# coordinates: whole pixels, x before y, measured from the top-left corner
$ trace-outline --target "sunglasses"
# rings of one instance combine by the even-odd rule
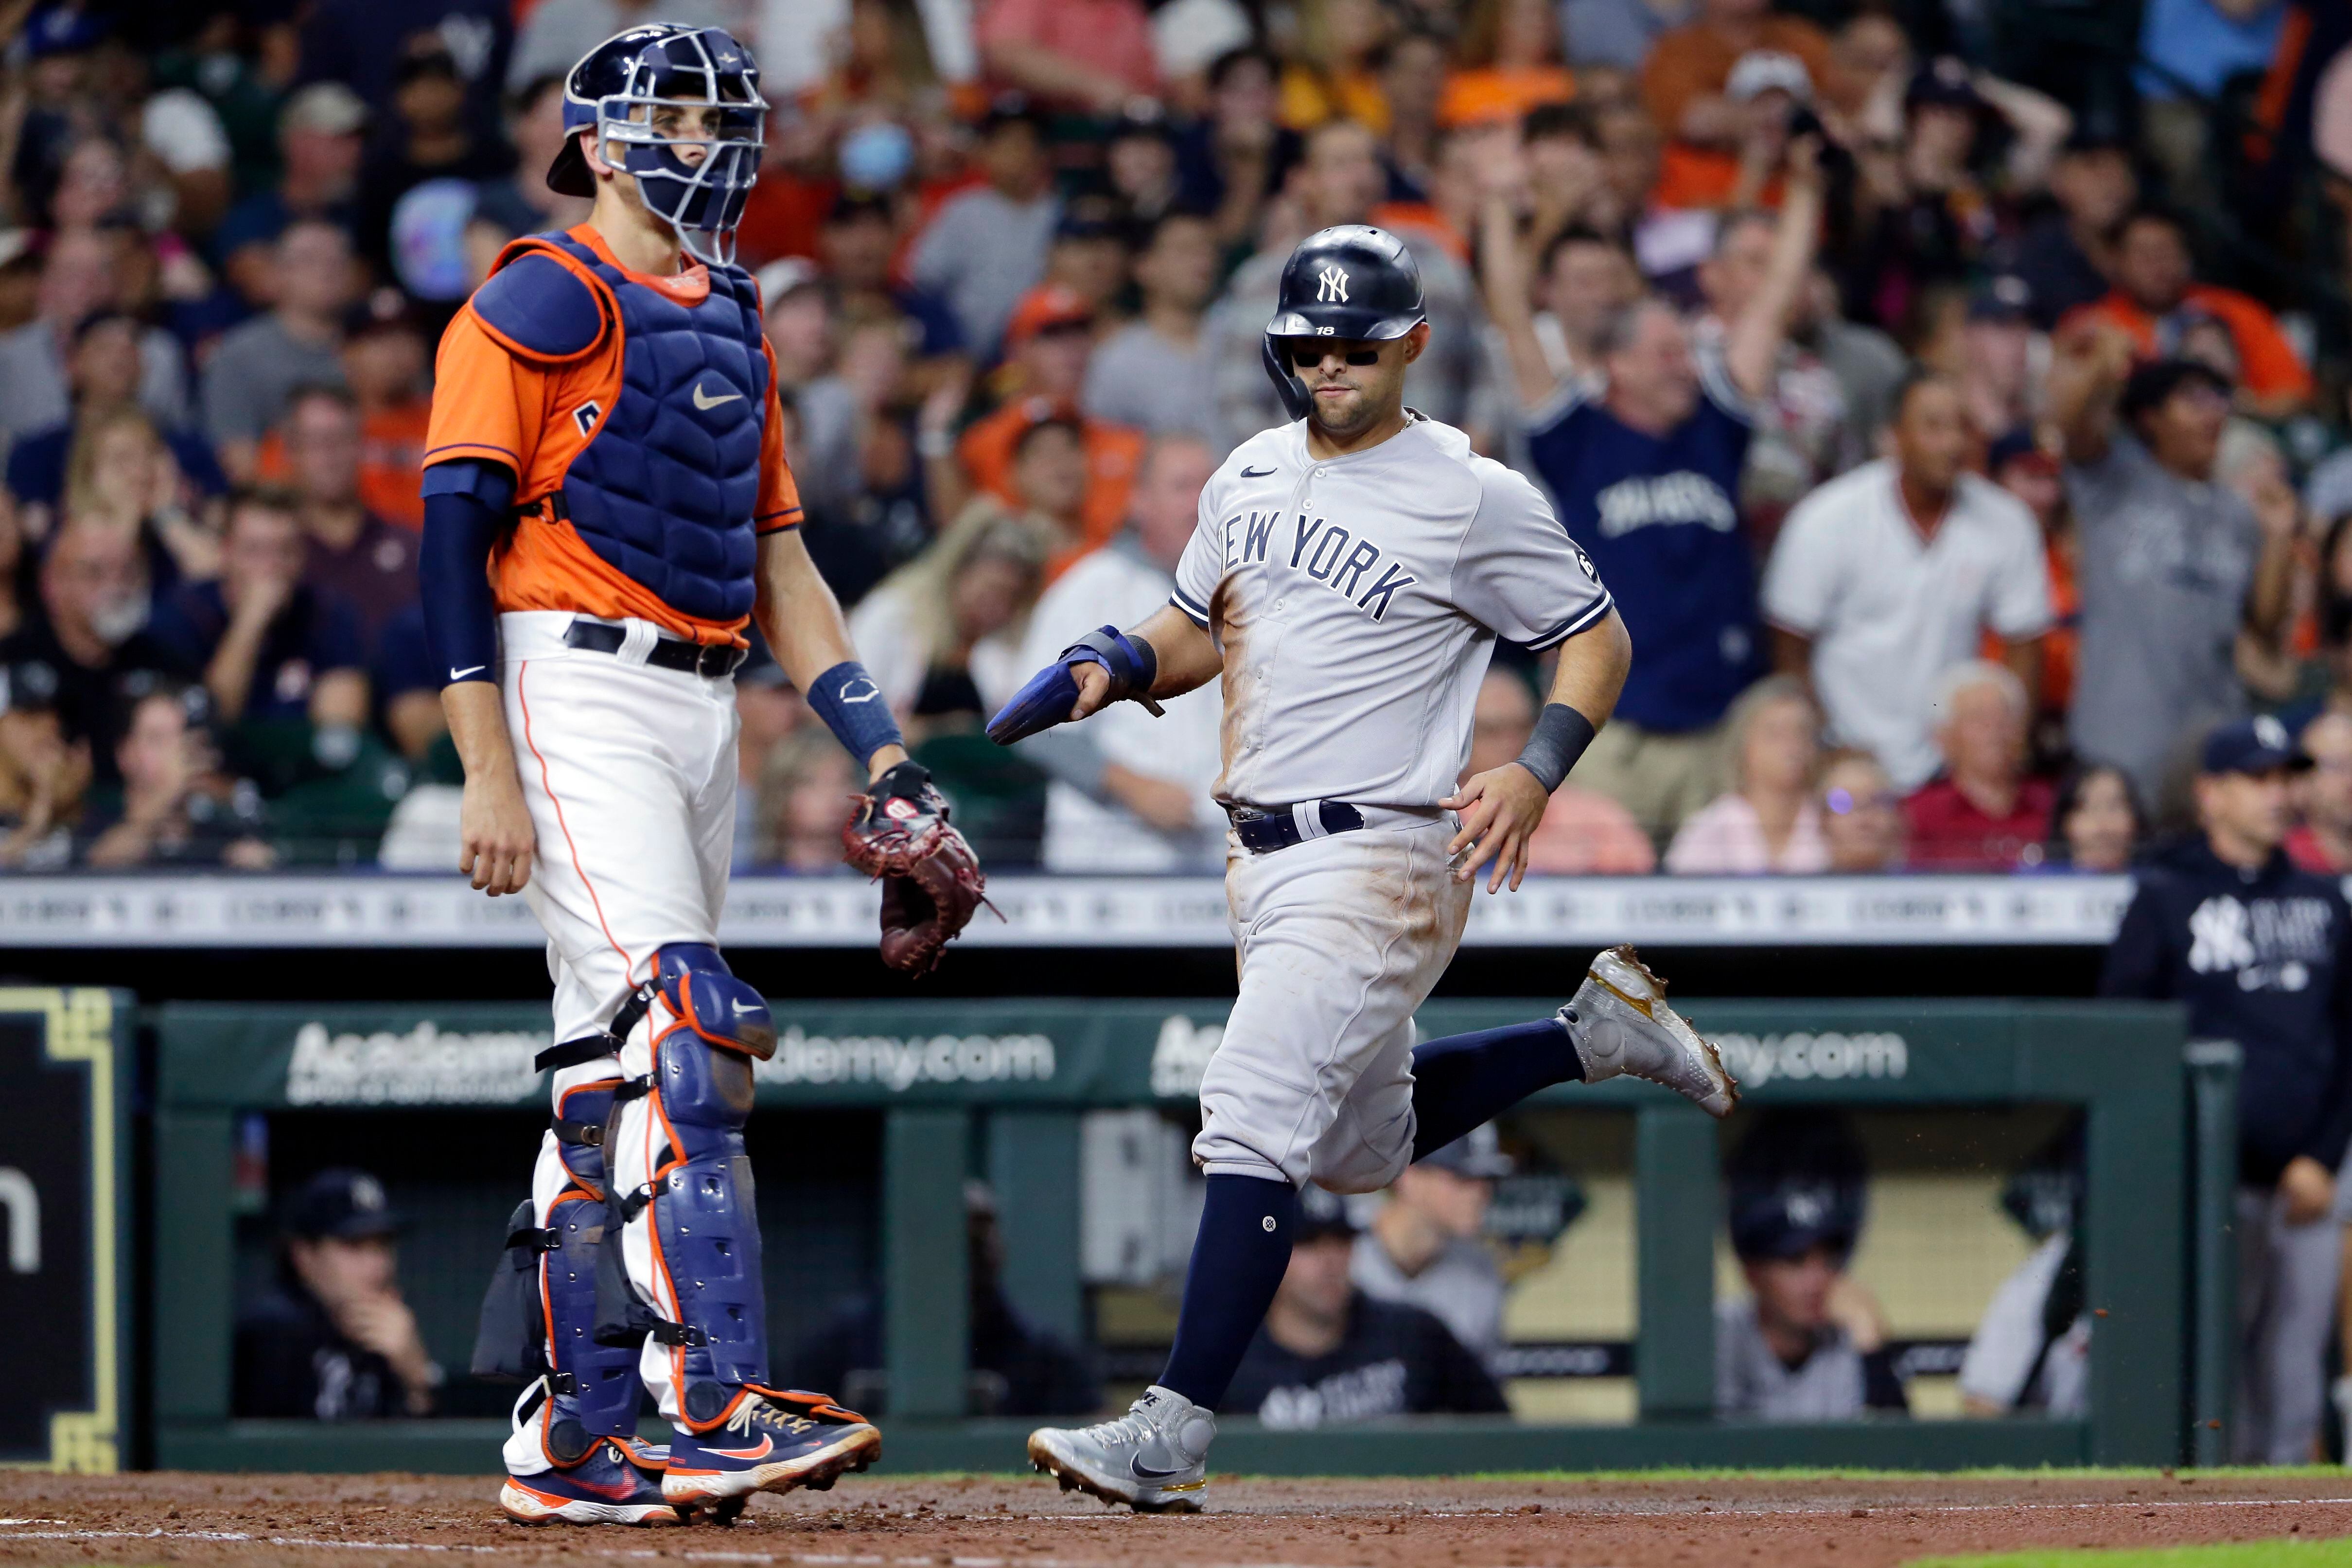
[[[1289,357],[1298,369],[1312,369],[1320,364],[1328,350],[1312,340],[1302,340],[1289,349]],[[1367,367],[1379,363],[1378,348],[1363,347],[1348,351],[1344,355],[1345,363],[1351,366]]]

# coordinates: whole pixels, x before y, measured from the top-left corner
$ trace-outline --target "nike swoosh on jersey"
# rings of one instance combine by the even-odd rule
[[[471,674],[478,672],[486,668],[483,664],[461,668],[451,668],[449,678],[452,681],[461,679]]]
[[[1255,469],[1245,467],[1241,470],[1240,477],[1248,478],[1269,477],[1277,471],[1271,468],[1264,469]]]
[[[732,401],[740,400],[744,395],[737,392],[713,397],[706,394],[701,384],[698,381],[693,390],[692,400],[698,410],[707,411]]]

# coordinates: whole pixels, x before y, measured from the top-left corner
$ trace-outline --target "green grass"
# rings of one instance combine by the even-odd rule
[[[2150,1548],[2042,1550],[1917,1559],[1905,1568],[2352,1568],[2352,1538],[2314,1541],[2293,1537],[2256,1542],[2154,1549]]]

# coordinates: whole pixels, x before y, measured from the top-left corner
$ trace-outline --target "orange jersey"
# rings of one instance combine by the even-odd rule
[[[1129,492],[1145,443],[1140,431],[1089,418],[1079,419],[1090,479],[1081,510],[1082,540],[1078,551],[1096,549],[1117,533],[1125,518]],[[1067,417],[1074,411],[1056,407],[1045,398],[1018,398],[969,426],[959,444],[959,455],[976,486],[1017,508],[1023,503],[1013,489],[1013,453],[1022,435],[1033,426],[1056,415]]]
[[[594,552],[554,505],[569,468],[602,430],[623,390],[623,334],[612,330],[583,357],[549,365],[499,331],[470,307],[457,316],[441,341],[424,464],[474,458],[504,466],[516,476],[517,528],[490,561],[495,605],[501,611],[563,610],[607,619],[643,618],[679,637],[709,643],[742,643],[746,616],[722,622],[687,615]],[[761,342],[768,363],[769,404],[762,432],[754,528],[764,534],[798,525],[802,514],[797,488],[784,458],[782,424],[774,400],[773,353]],[[703,266],[660,277],[621,269],[599,234],[584,223],[567,235],[629,279],[689,307],[708,297],[711,280]],[[539,248],[581,275],[588,276],[569,256]]]
[[[2237,350],[2242,384],[2255,395],[2308,397],[2312,390],[2311,374],[2269,310],[2252,298],[2225,288],[2193,283],[2182,294],[2179,309],[2197,311],[2214,318],[2227,329]],[[2059,328],[2063,333],[2086,320],[2105,321],[2130,333],[2145,356],[2169,351],[2161,344],[2158,321],[2118,290],[2108,295],[2071,313]]]

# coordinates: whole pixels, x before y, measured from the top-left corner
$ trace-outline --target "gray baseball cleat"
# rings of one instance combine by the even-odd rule
[[[1026,1451],[1035,1469],[1055,1476],[1063,1490],[1082,1489],[1108,1502],[1128,1504],[1139,1512],[1200,1512],[1199,1494],[1206,1488],[1205,1456],[1215,1435],[1214,1415],[1166,1387],[1153,1385],[1132,1405],[1127,1416],[1077,1429],[1039,1428],[1029,1436]]]
[[[1738,1100],[1738,1085],[1724,1068],[1717,1047],[1698,1035],[1664,1000],[1665,983],[1646,968],[1631,945],[1621,945],[1597,954],[1574,998],[1559,1013],[1585,1067],[1585,1081],[1592,1084],[1624,1073],[1664,1085],[1719,1119],[1727,1116]]]

